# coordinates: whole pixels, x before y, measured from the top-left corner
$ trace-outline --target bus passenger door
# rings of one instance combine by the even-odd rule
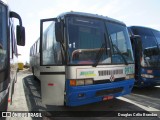
[[[40,43],[40,75],[41,87],[42,101],[44,104],[53,105],[64,105],[64,100],[65,82],[65,67],[62,63],[62,59],[61,48],[60,42],[57,42],[55,34],[55,27],[56,19],[52,18],[54,19],[45,19],[41,20],[41,24]]]
[[[132,39],[131,37],[131,41],[134,55],[135,61],[135,79],[138,80],[141,75],[141,73],[139,72],[141,68],[141,62],[142,52],[142,48],[141,37],[137,35],[134,35]]]

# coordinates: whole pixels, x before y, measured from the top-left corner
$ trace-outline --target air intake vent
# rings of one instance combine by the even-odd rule
[[[116,70],[108,70],[98,71],[100,77],[101,76],[114,75],[123,74],[123,69],[120,69]]]

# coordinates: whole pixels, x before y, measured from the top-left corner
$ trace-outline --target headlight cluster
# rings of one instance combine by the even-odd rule
[[[93,79],[77,79],[75,80],[70,80],[70,86],[78,86],[89,85],[93,84]]]
[[[133,79],[134,78],[134,74],[130,74],[126,75],[125,79]]]
[[[142,77],[147,78],[154,78],[154,75],[145,74],[141,74]]]

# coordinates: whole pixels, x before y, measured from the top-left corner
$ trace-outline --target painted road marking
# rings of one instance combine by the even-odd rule
[[[157,114],[160,119],[160,110],[149,106],[148,107],[140,104],[136,103],[136,101],[133,101],[123,97],[119,97],[116,99],[122,100],[135,105],[141,108],[146,111],[148,111],[148,112]]]

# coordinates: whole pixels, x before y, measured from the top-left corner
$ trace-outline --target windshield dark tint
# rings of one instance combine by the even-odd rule
[[[156,38],[158,44],[160,47],[160,31],[152,30],[154,35]]]
[[[100,55],[100,60],[98,60],[98,64],[125,64],[125,62],[129,63],[133,63],[133,59],[132,50],[129,38],[127,31],[126,26],[125,26],[118,24],[109,22],[105,22],[102,20],[95,19],[91,18],[81,17],[69,17],[67,18],[68,38],[68,54],[69,63],[72,64],[95,64],[99,54],[97,53],[102,53],[101,57]],[[113,47],[114,44],[117,47]]]
[[[143,55],[143,59],[142,60],[141,65],[145,67],[158,67],[160,56],[159,58],[160,49],[159,51],[160,37],[160,32],[158,31],[153,30],[151,29],[138,27],[133,29],[134,34],[139,35],[140,35],[142,40],[142,44],[143,52],[142,50]]]
[[[104,22],[99,20],[92,19],[83,17],[68,17],[67,21],[68,23],[68,44],[69,62],[71,64],[94,64],[96,59],[96,56],[99,51],[101,47],[104,43],[106,43],[104,35],[105,35],[105,29]],[[101,50],[105,51],[101,57],[99,64],[102,64],[111,63],[111,59],[109,55],[106,52],[106,48],[102,49]]]
[[[126,26],[121,25],[113,23],[107,22],[106,21],[107,31],[108,29],[109,38],[111,43],[112,53],[112,63],[124,63],[125,59],[127,62],[128,63],[133,63],[134,61],[133,57],[131,44],[129,38]]]

